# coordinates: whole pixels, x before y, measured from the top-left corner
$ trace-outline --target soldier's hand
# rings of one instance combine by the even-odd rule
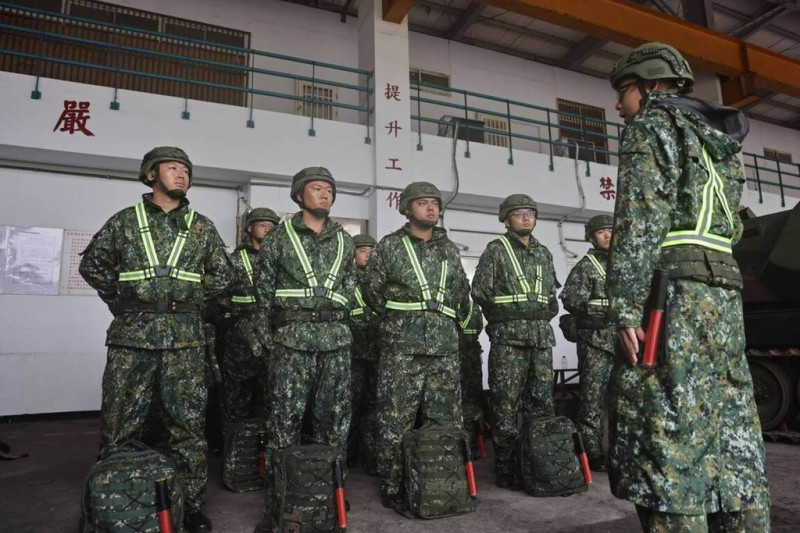
[[[624,356],[631,366],[636,366],[639,360],[638,356],[640,344],[645,340],[645,335],[644,330],[640,327],[634,328],[622,328],[617,330],[617,335],[622,347],[622,351]]]

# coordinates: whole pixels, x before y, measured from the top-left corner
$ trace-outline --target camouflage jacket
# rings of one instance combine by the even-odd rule
[[[295,350],[316,351],[329,351],[345,348],[351,344],[352,337],[348,325],[348,319],[351,308],[355,305],[354,293],[356,280],[355,249],[351,237],[339,224],[328,218],[319,234],[307,227],[302,219],[301,211],[274,229],[261,244],[255,267],[255,280],[259,312],[257,322],[268,342],[278,343]],[[303,268],[286,230],[285,224],[292,224],[321,288],[337,258],[339,231],[343,237],[342,260],[332,290],[346,299],[347,303],[343,304],[322,296],[292,297],[276,296],[276,290],[294,289],[303,290],[309,288]],[[310,312],[320,312],[342,314],[342,319],[333,321],[283,320],[283,315],[301,316]],[[268,328],[267,324],[272,324],[273,332]]]
[[[608,259],[608,251],[596,248],[592,248],[574,267],[569,274],[559,297],[562,301],[566,310],[577,317],[577,323],[579,340],[609,351],[613,351],[614,345],[614,326],[608,317],[608,298],[606,290],[606,276],[599,271],[589,256],[593,257],[605,270]]]
[[[384,237],[374,249],[368,263],[364,287],[365,301],[379,314],[381,356],[392,354],[444,356],[458,356],[458,328],[457,321],[465,318],[469,304],[469,287],[458,249],[447,236],[446,229],[434,227],[432,239],[424,241],[412,235],[410,225],[406,224],[398,230]],[[444,290],[444,304],[457,312],[456,321],[437,311],[406,311],[386,310],[387,301],[402,302],[421,302],[423,298],[421,288],[402,240],[405,235],[409,237],[433,296],[439,290],[442,261],[447,261],[446,278]]]
[[[224,305],[234,319],[253,313],[256,309],[256,292],[254,284],[254,280],[258,251],[247,242],[239,245],[230,256],[233,267],[233,278],[224,296]],[[247,255],[251,264],[253,280],[248,275],[241,254],[243,250]],[[252,303],[245,301],[252,298]]]
[[[353,342],[351,350],[353,359],[376,361],[378,360],[379,350],[377,340],[379,329],[379,323],[377,314],[367,305],[365,301],[362,307],[356,297],[355,307],[352,309],[350,319],[350,326],[353,337]],[[365,271],[357,268],[357,286],[363,302],[363,287],[365,275]]]
[[[95,289],[114,314],[114,318],[107,332],[107,344],[149,349],[177,349],[200,346],[204,343],[203,322],[200,315],[205,302],[223,293],[231,278],[231,264],[222,241],[213,223],[202,215],[195,213],[183,250],[177,263],[177,268],[201,275],[201,283],[183,281],[170,276],[154,277],[137,281],[119,281],[120,273],[142,270],[149,266],[137,221],[135,207],[129,207],[113,215],[97,233],[82,254],[79,270],[86,282]],[[186,216],[189,212],[189,200],[183,200],[179,208],[167,213],[152,202],[152,193],[143,195],[143,202],[157,256],[161,265],[165,265],[180,230],[186,228]],[[171,306],[173,301],[191,312],[152,312],[158,302]],[[146,306],[148,311],[138,310]]]
[[[669,231],[694,229],[703,203],[704,189],[708,176],[702,154],[704,146],[724,184],[722,191],[734,215],[731,224],[719,202],[715,202],[711,217],[711,233],[738,241],[742,229],[741,222],[736,214],[745,178],[743,167],[737,155],[741,148],[740,142],[691,113],[682,110],[671,103],[689,99],[656,92],[650,95],[645,107],[624,129],[621,141],[614,225],[607,277],[611,319],[621,327],[641,326],[654,268],[663,263],[666,252],[662,252],[661,244]],[[703,255],[705,250],[696,244],[677,247]]]
[[[558,312],[556,290],[560,285],[556,277],[551,253],[532,236],[527,248],[509,231],[505,236],[509,241],[527,281],[533,290],[535,285],[542,284],[538,292],[542,301],[531,301],[525,300],[514,303],[494,303],[497,297],[516,295],[522,292],[519,279],[512,265],[505,248],[500,239],[490,242],[481,256],[473,279],[472,297],[482,308],[488,322],[487,332],[492,343],[519,346],[552,347],[555,343],[554,334],[549,322]]]

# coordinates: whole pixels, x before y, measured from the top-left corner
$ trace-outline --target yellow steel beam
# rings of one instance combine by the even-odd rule
[[[711,70],[723,76],[751,78],[756,85],[800,97],[800,61],[774,53],[768,50],[688,22],[668,16],[625,0],[479,0],[487,4],[522,14],[608,40],[634,47],[645,42],[656,41],[668,43],[679,49],[687,58],[693,67]],[[742,102],[727,102],[733,104]]]
[[[383,20],[388,22],[401,23],[403,19],[413,7],[415,0],[382,0],[383,10]]]

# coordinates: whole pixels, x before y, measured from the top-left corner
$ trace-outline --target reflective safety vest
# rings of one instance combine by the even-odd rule
[[[149,266],[145,269],[125,272],[120,272],[118,278],[119,282],[128,282],[139,281],[156,277],[171,277],[183,281],[197,283],[202,282],[202,274],[176,268],[184,247],[195,213],[190,207],[184,217],[186,228],[180,229],[165,265],[160,264],[152,237],[144,203],[143,201],[135,206],[138,227]]]
[[[586,256],[593,265],[599,274],[604,283],[605,282],[606,276],[606,272],[605,268],[599,260],[591,254],[587,254]],[[597,299],[591,299],[588,301],[588,305],[603,307],[608,307],[609,303],[608,298],[601,298]]]
[[[341,228],[337,233],[338,246],[336,259],[330,269],[322,286],[320,286],[310,262],[291,221],[287,221],[283,225],[303,269],[308,287],[303,289],[276,289],[275,297],[291,298],[322,297],[333,301],[343,306],[347,305],[349,299],[333,290],[342,263],[344,247],[344,238]]]
[[[239,249],[239,254],[242,261],[242,264],[247,275],[251,286],[254,286],[253,275],[253,268],[246,248]],[[233,295],[231,298],[231,302],[237,304],[254,304],[256,301],[255,296],[251,295]]]
[[[535,278],[533,287],[531,287],[513,250],[511,244],[506,236],[501,236],[500,239],[506,251],[512,266],[520,284],[521,292],[518,294],[495,296],[492,301],[496,304],[507,304],[531,301],[546,304],[549,302],[549,298],[542,294],[542,266],[538,264],[535,268]]]
[[[359,287],[355,287],[354,296],[358,305],[356,308],[352,309],[350,315],[352,317],[364,315],[368,309],[364,301]]]
[[[407,302],[387,301],[385,305],[385,309],[400,311],[416,311],[423,310],[437,311],[451,318],[456,319],[456,311],[444,304],[445,288],[447,273],[448,261],[443,259],[441,263],[439,283],[435,299],[431,293],[430,288],[409,237],[407,235],[402,237],[402,241],[420,286],[423,301],[415,302]]]
[[[669,231],[661,244],[661,248],[691,244],[728,254],[732,254],[732,242],[731,238],[724,237],[710,232],[715,204],[719,202],[731,227],[735,227],[733,216],[724,193],[724,184],[717,172],[704,145],[702,152],[703,159],[709,175],[703,189],[701,208],[694,229]]]
[[[472,300],[470,298],[469,310],[468,314],[464,320],[459,323],[461,329],[463,334],[468,335],[474,335],[478,333],[478,330],[473,328],[467,328],[470,322],[473,313],[474,305]]]

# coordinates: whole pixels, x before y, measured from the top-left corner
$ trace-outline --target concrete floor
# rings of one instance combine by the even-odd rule
[[[476,513],[431,521],[407,519],[381,506],[378,499],[378,480],[365,474],[360,468],[351,469],[347,485],[347,497],[351,504],[348,530],[355,533],[454,532],[587,532],[620,533],[641,531],[632,505],[610,495],[607,475],[595,473],[595,481],[587,493],[560,498],[535,498],[494,487],[490,458],[475,463],[480,502]],[[16,453],[28,453],[29,457],[13,461],[0,461],[0,533],[72,533],[77,530],[81,490],[86,472],[94,460],[99,439],[99,420],[91,419],[15,422],[0,426],[0,438]],[[767,443],[767,464],[772,496],[772,532],[794,532],[800,530],[800,446],[783,443]],[[251,533],[260,516],[263,496],[262,491],[239,494],[224,489],[221,482],[220,458],[212,457],[210,465],[207,503],[205,509],[218,533]]]

